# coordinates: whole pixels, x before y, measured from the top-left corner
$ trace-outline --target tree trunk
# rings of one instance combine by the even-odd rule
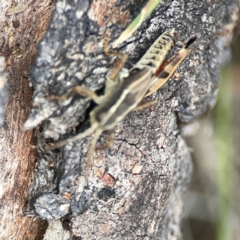
[[[38,48],[38,56],[31,72],[31,82],[34,88],[33,99],[33,109],[24,127],[30,129],[42,124],[37,129],[37,162],[34,179],[29,192],[28,214],[36,214],[51,221],[44,239],[69,239],[70,235],[84,239],[181,239],[180,225],[183,209],[181,198],[191,177],[192,167],[189,151],[182,137],[178,122],[189,122],[200,116],[214,105],[219,81],[219,70],[221,63],[225,61],[225,55],[222,54],[232,38],[233,31],[237,21],[235,17],[239,10],[238,0],[218,1],[194,1],[190,0],[166,1],[159,4],[150,17],[119,49],[129,55],[127,65],[128,69],[136,63],[158,36],[166,30],[174,28],[178,33],[180,42],[194,36],[198,37],[198,45],[165,86],[150,98],[158,99],[158,105],[152,109],[130,113],[116,128],[115,144],[111,149],[104,151],[97,151],[94,156],[94,164],[87,180],[83,174],[86,155],[92,136],[67,145],[59,150],[46,152],[46,138],[55,139],[66,138],[87,128],[89,123],[89,113],[94,106],[89,99],[75,96],[67,101],[48,100],[47,96],[67,94],[75,85],[84,86],[101,94],[104,87],[106,73],[112,65],[111,58],[103,54],[103,34],[107,33],[113,42],[137,15],[147,1],[114,1],[80,0],[70,1],[62,0],[57,2],[47,33]],[[1,162],[5,178],[3,205],[6,210],[2,210],[2,226],[5,230],[4,237],[9,240],[9,231],[19,239],[25,238],[14,229],[26,228],[22,222],[33,220],[27,217],[17,220],[27,188],[32,178],[35,151],[30,148],[32,133],[19,131],[28,112],[25,107],[30,105],[26,95],[26,74],[29,69],[35,52],[35,48],[45,29],[50,11],[50,1],[44,1],[41,6],[30,3],[24,12],[5,18],[12,21],[19,16],[22,32],[12,27],[7,30],[1,43],[10,66],[7,70],[9,82],[9,93],[6,116],[2,133],[5,137],[0,144],[6,152],[1,152]],[[14,36],[15,40],[10,47],[11,54],[7,57],[10,36]],[[14,46],[20,48],[21,58],[13,54]],[[13,225],[10,227],[5,225],[10,223],[3,219],[11,219]],[[16,199],[21,196],[21,205]],[[9,166],[4,159],[8,159]]]
[[[8,94],[6,83],[4,87],[0,86],[0,109],[0,124],[2,125],[0,143],[0,165],[2,174],[0,186],[1,192],[1,208],[0,217],[1,221],[0,232],[0,239],[41,239],[47,226],[47,222],[35,217],[24,216],[24,208],[26,204],[29,187],[32,181],[36,159],[36,150],[30,146],[35,145],[34,135],[34,131],[22,131],[22,127],[30,112],[31,106],[32,88],[29,87],[28,78],[28,73],[33,63],[33,59],[36,52],[36,48],[41,38],[43,37],[49,21],[53,5],[50,0],[46,0],[39,3],[35,3],[31,1],[24,1],[27,6],[21,13],[16,13],[11,15],[7,15],[7,11],[18,5],[16,1],[4,1],[0,3],[0,7],[1,11],[0,16],[1,21],[0,26],[1,31],[0,36],[1,55],[5,57],[6,74],[8,86]],[[4,122],[2,121],[4,116],[3,111],[5,104],[6,109]],[[5,103],[7,95],[9,100]]]

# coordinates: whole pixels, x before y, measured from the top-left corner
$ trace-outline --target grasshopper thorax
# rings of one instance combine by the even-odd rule
[[[113,129],[117,124],[120,121],[131,111],[138,105],[146,93],[151,83],[151,79],[153,76],[151,69],[147,67],[141,69],[134,68],[130,72],[128,77],[124,78],[122,82],[120,87],[113,89],[111,93],[107,95],[108,97],[103,100],[104,104],[101,104],[94,109],[91,114],[91,123],[97,123],[99,127],[104,131]]]

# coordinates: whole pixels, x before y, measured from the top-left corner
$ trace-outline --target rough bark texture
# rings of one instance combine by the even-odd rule
[[[31,1],[18,1],[22,4],[26,4],[27,8],[23,12],[8,16],[5,15],[7,10],[18,5],[16,1],[1,1],[0,6],[0,53],[5,59],[6,74],[8,85],[8,93],[6,85],[2,85],[3,81],[0,78],[0,125],[4,117],[3,110],[4,104],[6,108],[5,120],[4,119],[0,135],[0,166],[1,170],[0,193],[0,201],[1,205],[0,212],[0,239],[41,239],[47,226],[47,222],[35,217],[24,216],[24,206],[26,205],[28,189],[32,181],[36,158],[36,150],[31,147],[37,141],[33,141],[34,131],[22,131],[22,127],[30,112],[31,104],[32,90],[29,86],[28,77],[28,73],[33,63],[33,59],[36,52],[37,44],[43,36],[50,18],[52,5],[50,0],[42,1],[38,3]],[[6,96],[8,96],[8,100],[6,104]]]
[[[183,41],[194,35],[198,37],[198,46],[180,67],[172,79],[154,96],[159,103],[154,109],[131,113],[117,126],[114,146],[110,150],[97,152],[94,159],[94,164],[88,182],[82,174],[90,137],[68,145],[58,151],[46,152],[44,137],[58,139],[65,133],[64,137],[71,136],[74,128],[78,131],[82,131],[88,127],[88,114],[93,107],[88,99],[77,96],[63,102],[49,101],[45,98],[50,94],[59,95],[66,93],[76,85],[82,85],[101,93],[104,86],[106,73],[112,64],[111,59],[102,53],[103,33],[107,32],[114,41],[139,12],[146,2],[122,0],[96,1],[79,0],[69,1],[64,0],[57,3],[47,34],[39,46],[38,57],[32,70],[31,82],[34,88],[33,103],[34,108],[25,125],[26,128],[33,128],[42,123],[42,127],[37,129],[38,143],[38,157],[34,180],[30,190],[28,211],[39,215],[44,219],[54,220],[46,233],[45,239],[69,239],[70,235],[85,239],[177,239],[181,237],[180,225],[183,209],[181,197],[191,177],[191,160],[187,147],[180,134],[177,121],[188,122],[198,117],[214,105],[219,80],[218,75],[220,65],[225,58],[222,53],[231,38],[233,30],[223,31],[228,24],[235,24],[234,16],[238,14],[239,4],[238,0],[216,1],[167,0],[160,4],[151,16],[131,38],[120,49],[129,54],[128,67],[132,66],[141,57],[151,44],[164,30],[174,28],[179,32],[179,40]],[[26,64],[27,59],[19,61]],[[22,147],[24,154],[28,152]]]

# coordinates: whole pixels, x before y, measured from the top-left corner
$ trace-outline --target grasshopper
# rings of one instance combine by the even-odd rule
[[[90,114],[91,127],[82,133],[65,140],[56,143],[52,143],[48,148],[53,149],[61,147],[68,143],[84,138],[94,132],[95,133],[88,151],[88,160],[86,164],[87,168],[92,166],[92,158],[94,150],[107,149],[112,146],[114,138],[114,128],[128,113],[135,109],[142,109],[157,103],[154,100],[146,104],[141,104],[142,99],[156,91],[169,79],[178,66],[189,53],[191,50],[191,46],[195,39],[191,39],[181,48],[179,52],[168,61],[164,63],[164,60],[169,51],[174,47],[174,29],[163,33],[151,46],[141,59],[129,71],[127,76],[121,72],[128,56],[124,53],[110,51],[106,42],[104,42],[104,52],[108,55],[114,55],[120,57],[112,69],[108,72],[107,76],[106,87],[104,95],[99,96],[90,90],[80,86],[77,86],[72,89],[68,95],[62,96],[53,96],[48,99],[53,99],[64,100],[77,93],[83,96],[88,97],[98,104]],[[104,146],[96,147],[97,141],[104,130],[108,132],[106,143]]]

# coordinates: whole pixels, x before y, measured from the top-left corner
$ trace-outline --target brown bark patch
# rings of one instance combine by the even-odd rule
[[[115,6],[116,1],[112,0],[104,1],[100,1],[94,0],[91,6],[91,8],[88,15],[90,19],[96,21],[100,27],[106,27],[117,23],[121,25],[121,27],[125,27],[129,19],[130,14],[128,10],[123,11],[122,8],[123,7]]]

